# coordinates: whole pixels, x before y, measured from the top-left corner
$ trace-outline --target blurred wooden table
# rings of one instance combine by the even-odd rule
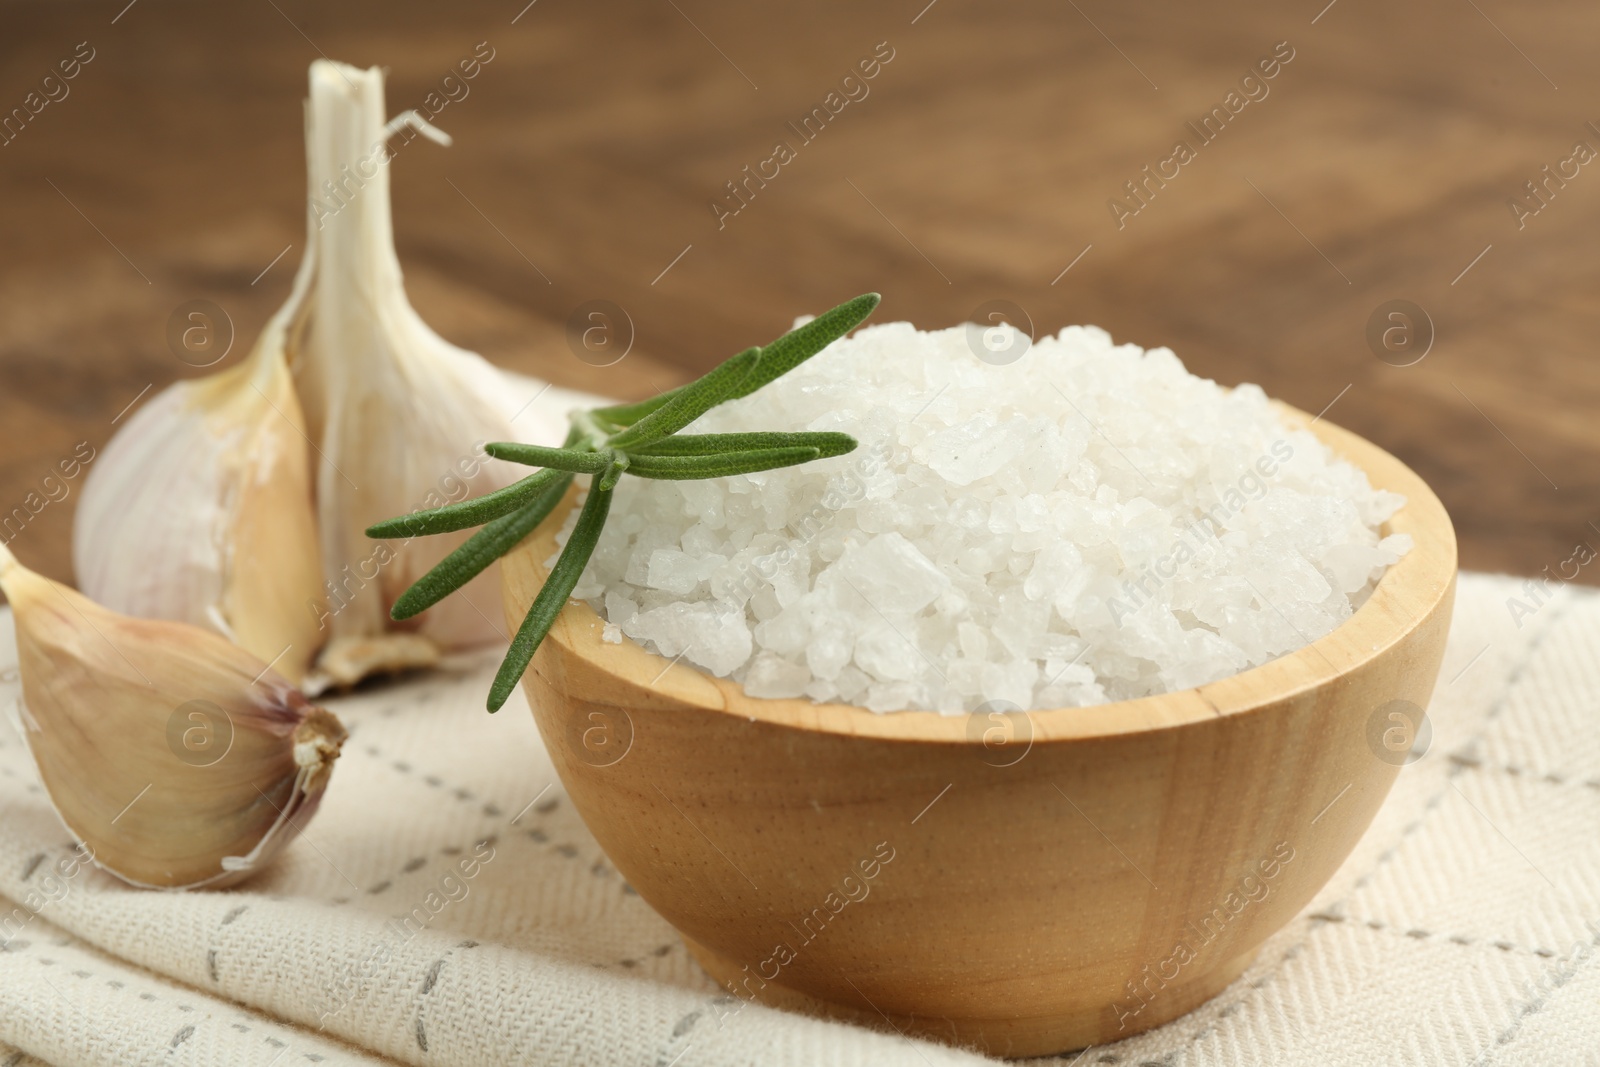
[[[1360,432],[1405,459],[1435,486],[1459,525],[1464,566],[1528,573],[1558,567],[1582,538],[1600,547],[1600,375],[1596,363],[1600,166],[1565,164],[1578,140],[1600,150],[1600,72],[1591,57],[1600,11],[1581,4],[1364,0],[1184,5],[1081,3],[734,4],[724,0],[415,4],[250,0],[221,4],[94,2],[0,6],[0,108],[10,109],[84,40],[95,57],[0,153],[0,511],[10,512],[81,442],[102,446],[120,413],[145,390],[194,373],[166,349],[166,318],[183,301],[206,298],[226,308],[237,327],[236,359],[285,294],[304,241],[301,111],[306,64],[320,54],[391,68],[390,110],[422,105],[454,65],[486,40],[496,56],[438,118],[455,147],[409,146],[395,166],[398,242],[415,304],[445,336],[509,366],[620,396],[639,396],[782,330],[794,316],[871,288],[886,294],[879,318],[952,325],[992,298],[1020,304],[1041,332],[1090,321],[1133,343],[1172,346],[1192,370],[1228,383],[1244,380]],[[615,368],[592,369],[568,351],[563,324],[579,303],[603,297],[625,307],[638,330],[635,351]],[[1365,338],[1369,317],[1393,298],[1425,308],[1438,335],[1425,360],[1402,368],[1379,360]],[[71,494],[42,508],[13,543],[20,556],[56,576],[68,577]],[[1209,144],[1186,128],[1226,101],[1255,62],[1285,40],[1295,55]],[[883,41],[894,56],[809,144],[791,129]],[[711,204],[783,140],[796,156],[720,225]],[[1169,157],[1182,137],[1196,156],[1138,206],[1123,187]],[[1538,214],[1518,220],[1507,203],[1547,166],[1568,169]],[[1108,200],[1141,208],[1119,228]]]

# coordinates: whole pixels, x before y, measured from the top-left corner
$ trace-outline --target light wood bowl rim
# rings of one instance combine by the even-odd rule
[[[1290,427],[1308,429],[1337,454],[1364,471],[1374,486],[1403,494],[1408,501],[1384,527],[1385,532],[1411,534],[1415,547],[1383,575],[1368,601],[1329,634],[1279,658],[1200,687],[1090,707],[1027,711],[1034,744],[1129,736],[1253,712],[1332,683],[1380,657],[1431,615],[1453,586],[1457,563],[1455,535],[1445,508],[1424,481],[1395,457],[1354,433],[1275,400],[1274,404]],[[612,678],[618,688],[605,699],[626,706],[630,701],[641,707],[681,705],[807,731],[904,742],[982,744],[967,730],[971,713],[943,714],[932,711],[874,712],[855,705],[749,697],[737,683],[661,657],[624,637],[621,645],[602,642],[603,621],[585,602],[569,600],[530,667],[539,673],[552,645]],[[504,558],[502,570],[507,616],[513,626],[519,623],[547,571],[543,562],[557,552],[556,535],[580,488],[575,485],[562,505]]]

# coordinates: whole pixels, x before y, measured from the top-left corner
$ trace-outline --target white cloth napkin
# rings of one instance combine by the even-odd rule
[[[493,656],[456,671],[329,702],[353,732],[318,817],[268,871],[235,891],[180,894],[132,891],[98,870],[57,873],[72,844],[43,795],[20,735],[0,727],[0,1066],[397,1064],[499,1067],[509,1064],[692,1067],[851,1065],[930,1067],[991,1062],[969,1052],[728,1001],[687,955],[672,929],[623,883],[567,801],[520,696],[493,718],[482,711]],[[1431,747],[1409,767],[1349,861],[1306,911],[1268,942],[1248,972],[1212,1002],[1156,1031],[1039,1063],[1141,1065],[1600,1064],[1600,593],[1563,587],[1531,614],[1507,608],[1510,597],[1534,608],[1518,579],[1463,574],[1450,646],[1431,710]],[[0,709],[16,706],[15,657],[9,612],[0,612]]]

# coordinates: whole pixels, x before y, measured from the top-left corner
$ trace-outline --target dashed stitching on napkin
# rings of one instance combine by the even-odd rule
[[[84,980],[96,977],[96,972],[77,967],[69,972],[75,977]],[[58,961],[51,957],[33,956],[34,962],[43,967],[57,966]],[[148,992],[138,993],[138,999],[148,1002],[157,1002],[161,999]],[[191,1013],[196,1010],[193,1006],[182,1002],[174,1002],[174,1006],[180,1011]],[[121,991],[125,986],[121,981],[108,980],[104,983],[110,988]],[[13,942],[15,951],[20,952],[25,950],[30,946],[31,942]],[[70,947],[74,944],[69,938],[54,942],[60,947]]]
[[[651,950],[649,955],[659,958],[665,957],[675,947],[672,943],[668,943]],[[617,965],[627,969],[636,969],[643,961],[641,959],[629,957],[618,960]],[[608,969],[611,965],[599,962],[594,962],[590,965],[598,969]]]
[[[436,986],[446,962],[456,950],[468,950],[478,947],[478,942],[469,939],[458,943],[454,949],[431,964],[423,979],[418,992],[418,1000],[414,1022],[414,1033],[419,1049],[424,1052],[430,1050],[423,1015],[428,1002],[421,999],[429,996]]]
[[[406,863],[401,870],[396,874],[373,885],[366,892],[370,895],[378,895],[393,887],[394,880],[405,874],[413,873],[426,865],[427,857],[415,857]],[[461,855],[463,850],[460,846],[448,845],[437,849],[439,856],[452,857]],[[335,906],[349,904],[352,898],[341,896],[328,899],[328,903]],[[498,840],[497,834],[484,837],[478,837],[473,840],[474,845],[484,842],[493,843]]]
[[[188,1024],[178,1030],[169,1043],[169,1051],[174,1050],[187,1041],[196,1033],[199,1024]],[[83,981],[96,977],[96,972],[76,967],[69,973]],[[160,1003],[163,999],[147,991],[137,994],[138,999],[147,1003]],[[267,1035],[263,1040],[269,1045],[278,1049],[288,1048],[288,1043]],[[41,966],[55,966],[58,961],[49,957],[33,956],[34,962]],[[194,1005],[182,1002],[172,1002],[180,1012],[191,1013],[198,1011]],[[125,989],[125,983],[115,980],[107,980],[104,985],[119,992]],[[318,1053],[305,1052],[303,1057],[312,1062],[320,1062],[326,1058]],[[21,951],[29,947],[30,942],[13,942],[13,951]],[[68,938],[55,942],[62,947],[70,947],[74,942]],[[233,1024],[233,1028],[247,1034],[250,1028],[239,1024]],[[0,1067],[12,1067],[21,1060],[15,1058]]]
[[[360,749],[367,755],[381,762],[386,762],[389,767],[400,774],[418,778],[431,788],[445,790],[457,799],[465,803],[472,803],[476,801],[476,796],[471,790],[460,787],[450,787],[441,777],[432,774],[418,775],[411,763],[402,759],[390,759],[377,746],[367,744]],[[492,802],[487,802],[481,806],[481,813],[487,817],[495,818],[504,814],[501,808]]]
[[[1550,635],[1556,632],[1567,611],[1567,604],[1563,604],[1546,616],[1547,622],[1541,631],[1530,640],[1517,664],[1506,676],[1504,688],[1486,714],[1477,732],[1456,751],[1465,753],[1486,734],[1488,728],[1505,708],[1522,677]],[[1423,819],[1419,818],[1406,826],[1395,843],[1376,858],[1372,868],[1353,883],[1350,894],[1331,904],[1330,913],[1334,913],[1354,893],[1366,885],[1379,868],[1391,861],[1405,840],[1422,825]],[[1309,941],[1316,928],[1324,924],[1316,924],[1284,953],[1250,989],[1257,991],[1269,984],[1281,973],[1283,965],[1297,955]],[[1447,783],[1423,805],[1426,813],[1436,809],[1451,787],[1449,780],[1461,771],[1459,764],[1447,772]],[[1217,1018],[1225,1018],[1249,1002],[1247,994],[1220,1008]],[[1196,1042],[1210,1033],[1212,1024],[1206,1023],[1189,1040],[1181,1052],[1186,1052]],[[1117,1062],[1102,1057],[1099,1062]]]
[[[551,847],[549,851],[568,859],[581,859],[582,853],[578,846],[569,842],[562,842]],[[589,868],[589,873],[597,878],[614,878],[617,872],[601,857],[593,862]],[[521,835],[538,844],[549,844],[551,839],[548,830],[536,827],[521,831]],[[542,802],[533,809],[541,815],[547,815],[558,809],[560,802],[560,797],[553,797]],[[624,881],[620,887],[624,895],[637,896],[637,891]]]
[[[420,991],[420,995],[426,995],[431,992],[437,981],[440,972],[444,964],[444,959],[440,958],[432,964],[424,979]]]
[[[414,873],[427,865],[427,856],[421,856],[408,861],[397,874],[376,884],[367,890],[369,895],[378,895],[393,887],[394,880],[408,874]],[[442,847],[437,850],[440,855],[451,857],[460,855],[464,850],[459,846],[451,845]],[[499,840],[498,835],[491,835],[475,838],[472,844],[493,846]],[[348,903],[348,898],[336,898],[335,903]]]
[[[1550,614],[1544,628],[1530,640],[1517,664],[1507,675],[1503,689],[1489,709],[1477,731],[1450,756],[1451,767],[1446,773],[1446,784],[1424,803],[1424,818],[1418,818],[1407,825],[1396,842],[1378,856],[1372,868],[1355,881],[1352,886],[1352,893],[1365,887],[1378,870],[1392,860],[1406,840],[1423,824],[1426,813],[1435,811],[1452,787],[1452,779],[1461,773],[1465,766],[1454,757],[1466,752],[1483,739],[1489,727],[1509,703],[1511,698],[1527,669],[1552,633],[1557,630],[1567,611],[1565,604]],[[1333,906],[1335,910],[1349,895]]]
[[[1349,923],[1352,928],[1362,928],[1378,931],[1392,932],[1419,941],[1437,939],[1462,946],[1469,946],[1480,943],[1489,945],[1504,952],[1520,952],[1547,959],[1553,958],[1558,954],[1551,949],[1520,946],[1505,940],[1490,940],[1486,938],[1476,938],[1461,934],[1450,934],[1418,928],[1403,928],[1375,919],[1364,920],[1329,912],[1319,912],[1304,916],[1308,921],[1326,923]]]
[[[430,994],[436,983],[445,961],[441,958],[432,964],[424,979],[419,992],[419,996],[426,996]],[[421,1006],[419,1006],[415,1021],[415,1036],[420,1049],[424,1052],[428,1051],[428,1046]]]
[[[1552,979],[1552,988],[1537,996],[1525,1001],[1517,1011],[1517,1016],[1510,1025],[1497,1035],[1495,1043],[1497,1047],[1503,1048],[1511,1043],[1520,1031],[1525,1019],[1541,1011],[1549,1002],[1554,991],[1560,989],[1576,974],[1578,966],[1589,958],[1587,954],[1565,973],[1557,973]],[[1590,929],[1596,932],[1594,938],[1581,948],[1588,949],[1600,946],[1600,926],[1590,922]],[[1473,1062],[1473,1067],[1483,1063],[1488,1057],[1487,1050]]]
[[[672,1067],[693,1047],[692,1042],[686,1045],[669,1059],[668,1054],[676,1042],[691,1030],[703,1015],[703,1009],[695,1009],[682,1016],[674,1026],[669,1037],[658,1050],[653,1067]]]
[[[1600,780],[1595,778],[1580,780],[1573,776],[1550,773],[1544,773],[1515,764],[1494,764],[1486,763],[1472,756],[1458,752],[1447,756],[1451,763],[1462,769],[1475,769],[1517,777],[1559,786],[1569,782],[1591,789],[1600,790]]]
[[[208,975],[213,983],[220,986],[219,957],[219,948],[212,947],[207,950],[206,961]],[[222,918],[219,923],[219,927],[230,925],[248,910],[249,905],[239,905],[229,910]]]
[[[551,847],[549,851],[568,859],[580,859],[581,852],[577,845],[567,842],[562,842]],[[589,873],[598,878],[612,878],[617,873],[602,858],[594,861],[589,868]],[[548,844],[551,840],[549,832],[541,828],[531,828],[520,832],[524,836],[537,844]],[[542,815],[552,814],[560,805],[560,797],[553,797],[538,804],[533,810]],[[630,885],[623,883],[622,889],[625,894],[637,895]]]

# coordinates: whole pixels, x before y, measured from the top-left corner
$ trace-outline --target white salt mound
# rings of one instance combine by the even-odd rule
[[[1361,470],[1337,458],[1308,431],[1288,428],[1254,384],[1229,390],[1188,373],[1172,351],[1114,344],[1101,328],[1075,326],[1037,342],[1015,363],[998,367],[975,358],[963,327],[927,333],[895,322],[864,329],[749,397],[715,408],[685,432],[844,431],[861,442],[849,455],[776,471],[704,481],[622,480],[600,543],[576,591],[607,619],[606,633],[736,680],[752,695],[853,703],[881,712],[928,708],[944,712],[1084,706],[1197,686],[1274,659],[1331,631],[1363,602],[1384,570],[1411,547],[1410,537],[1377,532],[1405,498],[1372,488]]]

